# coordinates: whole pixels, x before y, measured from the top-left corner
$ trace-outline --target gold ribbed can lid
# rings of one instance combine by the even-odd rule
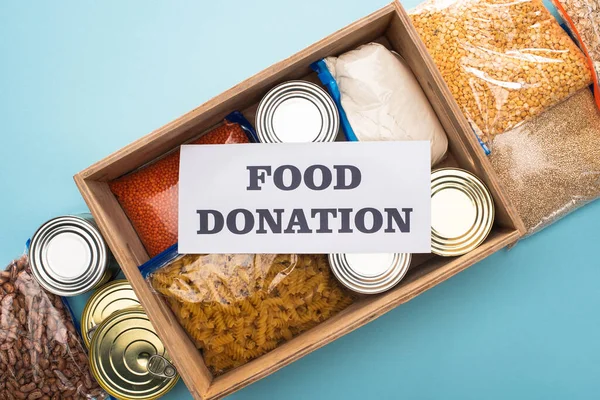
[[[93,335],[90,348],[90,367],[93,375],[102,388],[112,396],[122,400],[149,400],[159,398],[174,387],[179,377],[165,349],[163,344],[154,330],[147,316],[141,307],[137,307],[118,311],[112,314],[98,326]]]
[[[444,168],[433,171],[431,178],[431,221],[432,253],[442,256],[457,256],[468,253],[479,246],[486,238],[492,229],[495,211],[492,197],[488,189],[480,179],[468,171],[456,168]]]
[[[83,340],[88,350],[93,332],[99,324],[115,312],[123,309],[140,306],[140,303],[128,281],[123,279],[113,281],[101,287],[90,297],[85,306],[81,318],[81,329]]]

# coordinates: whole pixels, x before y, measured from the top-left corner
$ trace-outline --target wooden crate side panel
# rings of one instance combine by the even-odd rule
[[[386,36],[396,51],[404,55],[407,62],[412,69],[446,130],[454,154],[459,160],[462,166],[482,178],[492,193],[496,204],[496,222],[502,226],[510,228],[516,228],[523,235],[526,230],[524,224],[514,206],[504,193],[503,188],[469,124],[442,77],[409,18],[400,3],[397,1],[393,3],[397,11],[391,20]]]
[[[92,181],[85,181],[79,174],[74,177],[75,182],[94,217],[104,237],[112,252],[120,263],[140,265],[146,262],[149,258],[147,253],[135,230],[117,200],[108,187],[107,183]]]
[[[85,181],[80,175],[76,175],[75,180],[103,235],[121,267],[127,279],[131,284],[149,318],[172,358],[181,376],[194,398],[201,399],[212,381],[212,376],[207,369],[201,356],[162,298],[150,289],[150,287],[139,272],[138,266],[147,259],[147,255],[134,232],[130,232],[131,226],[127,221],[123,222],[124,215],[105,182]]]

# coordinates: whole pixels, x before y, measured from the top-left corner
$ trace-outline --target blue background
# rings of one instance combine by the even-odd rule
[[[22,253],[25,242],[39,224],[53,216],[86,210],[72,179],[74,174],[125,145],[186,112],[242,80],[386,4],[387,0],[228,1],[224,2],[123,0],[39,2],[2,0],[0,12],[0,262],[5,263]],[[600,201],[578,211],[509,251],[502,251],[373,322],[234,395],[233,399],[285,398],[296,399],[318,398],[495,399],[587,399],[600,397],[600,262],[596,251],[600,245]],[[165,399],[184,399],[190,397],[182,382]],[[82,298],[74,303],[77,314],[81,311]],[[407,9],[416,5],[416,0],[405,1]]]

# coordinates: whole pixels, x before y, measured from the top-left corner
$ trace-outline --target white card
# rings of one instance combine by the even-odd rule
[[[352,142],[208,145],[183,145],[181,151],[179,193],[179,253],[366,253],[430,253],[430,146],[428,141],[407,141],[403,142]]]

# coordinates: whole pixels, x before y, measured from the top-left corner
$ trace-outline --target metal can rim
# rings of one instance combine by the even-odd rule
[[[329,131],[330,115],[325,104],[319,96],[319,95],[309,90],[302,91],[296,90],[285,91],[279,92],[265,103],[264,112],[265,113],[263,121],[265,133],[269,135],[276,142],[286,142],[278,136],[274,126],[273,127],[274,114],[278,107],[289,100],[300,98],[304,99],[310,102],[318,109],[322,119],[321,129],[315,137],[314,135],[312,142],[319,142],[326,141]]]
[[[479,183],[474,185],[472,177],[469,181],[464,181],[454,187],[454,190],[459,190],[469,197],[476,209],[476,220],[471,228],[462,235],[455,238],[445,238],[438,235],[432,227],[432,253],[444,256],[456,256],[468,253],[479,246],[489,234],[493,221],[493,202],[485,188]],[[452,184],[445,187],[452,187]]]
[[[386,279],[378,282],[374,281],[370,283],[356,279],[356,274],[354,280],[345,269],[350,268],[347,262],[344,262],[346,253],[331,253],[329,257],[330,268],[340,283],[351,290],[361,294],[376,294],[384,292],[391,289],[401,282],[404,278],[410,267],[412,256],[410,253],[389,253],[394,255],[394,260],[392,265],[382,275],[386,275]]]
[[[398,270],[402,268],[404,261],[405,263],[403,253],[392,253],[394,254],[392,262],[385,271],[377,275],[371,276],[364,275],[356,271],[348,261],[347,254],[338,254],[336,258],[338,265],[337,271],[352,282],[358,282],[362,284],[366,287],[384,284],[397,278]]]
[[[374,279],[366,279],[351,268],[350,264],[347,261],[344,254],[333,257],[335,261],[334,273],[341,282],[350,289],[363,294],[374,294],[386,291],[398,284],[404,277],[410,265],[411,255],[406,253],[394,253],[394,260],[392,265],[384,273],[379,276],[384,278],[380,280]]]
[[[475,205],[476,211],[476,219],[471,227],[460,236],[452,237],[446,237],[439,233],[433,228],[432,236],[434,237],[436,243],[439,243],[443,246],[454,246],[452,247],[469,246],[473,241],[478,241],[487,228],[490,215],[489,209],[490,204],[486,202],[485,196],[480,187],[473,187],[468,181],[463,185],[456,185],[452,182],[445,182],[437,186],[434,194],[449,189],[456,190],[464,194]]]
[[[280,93],[284,94],[290,90],[299,89],[308,94],[312,94],[313,98],[319,101],[326,113],[327,120],[324,124],[328,121],[323,138],[320,141],[318,136],[311,141],[326,142],[333,142],[337,136],[339,130],[340,122],[339,112],[335,103],[331,97],[324,89],[312,82],[304,80],[291,80],[279,84],[269,90],[263,97],[259,103],[256,115],[256,129],[260,141],[264,143],[283,143],[283,141],[268,128],[269,124],[266,123],[270,104]]]
[[[108,295],[112,293],[112,289],[114,289],[118,286],[125,285],[129,287],[133,292],[133,288],[127,279],[118,279],[107,283],[102,286],[90,296],[85,305],[81,315],[81,335],[85,345],[89,350],[91,343],[91,336],[89,335],[90,325],[93,318],[92,312],[94,311],[94,307],[98,306],[102,300]],[[139,305],[139,300],[134,292],[135,299]],[[96,325],[96,329],[99,326],[102,321]]]
[[[109,257],[108,248],[104,240],[95,225],[86,219],[75,215],[66,215],[53,218],[45,222],[37,229],[32,237],[29,248],[29,256],[32,272],[34,276],[40,285],[50,292],[62,296],[75,296],[86,292],[90,290],[101,281],[108,267]],[[71,229],[78,229],[89,235],[91,242],[86,241],[92,253],[96,254],[95,261],[80,277],[71,281],[70,285],[54,284],[44,277],[47,275],[52,280],[52,274],[42,274],[40,270],[43,263],[39,258],[43,249],[44,238],[60,227],[61,225],[73,227]]]
[[[457,179],[449,181],[469,192],[473,196],[472,201],[474,202],[480,221],[479,227],[466,233],[467,237],[455,240],[442,238],[437,235],[432,224],[432,253],[440,256],[449,257],[458,256],[466,254],[480,246],[487,238],[492,230],[495,214],[495,208],[493,199],[489,190],[483,181],[474,174],[469,171],[459,168],[448,167],[437,169],[432,172],[432,197],[434,196],[434,192],[438,185],[447,183],[441,179],[453,177]]]

